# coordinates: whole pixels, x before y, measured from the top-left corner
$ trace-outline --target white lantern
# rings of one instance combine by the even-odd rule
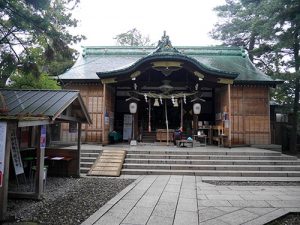
[[[193,108],[193,110],[194,114],[199,115],[201,111],[201,104],[199,103],[194,103]]]
[[[129,107],[130,113],[135,114],[137,111],[137,103],[135,102],[131,102],[129,105]]]

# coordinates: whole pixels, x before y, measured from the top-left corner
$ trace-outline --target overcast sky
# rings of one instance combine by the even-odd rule
[[[127,31],[135,27],[145,35],[149,35],[151,42],[157,42],[163,34],[165,29],[173,45],[178,46],[201,46],[214,45],[220,43],[210,38],[208,33],[217,21],[216,13],[212,9],[217,6],[225,3],[225,0],[158,0],[145,1],[139,0],[81,0],[79,7],[73,12],[73,16],[80,20],[80,25],[74,30],[78,34],[82,34],[86,36],[87,40],[81,42],[78,46],[92,46],[90,45],[103,46],[116,45],[116,41],[113,39],[116,35]]]

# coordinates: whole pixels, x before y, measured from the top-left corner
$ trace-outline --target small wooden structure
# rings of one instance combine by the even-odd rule
[[[58,122],[70,122],[77,123],[77,135],[78,139],[77,146],[77,175],[80,176],[80,157],[81,135],[81,124],[86,123],[90,124],[92,123],[87,110],[78,91],[58,90],[12,90],[0,89],[1,102],[0,121],[0,208],[0,221],[5,218],[7,207],[8,187],[9,175],[10,155],[12,147],[12,135],[18,127],[37,127],[36,160],[36,169],[35,192],[17,193],[11,193],[16,197],[41,199],[43,195],[44,161],[46,141],[46,134],[45,125],[52,124]]]
[[[65,88],[79,89],[90,112],[93,122],[93,126],[86,126],[84,140],[91,142],[98,142],[104,144],[109,144],[108,133],[113,130],[122,133],[124,128],[125,115],[129,114],[128,103],[124,100],[133,95],[139,98],[138,111],[134,116],[134,125],[135,136],[143,140],[143,134],[157,132],[158,140],[162,140],[160,129],[177,129],[181,127],[188,136],[193,136],[198,129],[209,128],[213,133],[213,126],[222,126],[225,137],[225,146],[260,144],[271,144],[269,93],[270,88],[283,82],[275,80],[258,70],[249,59],[245,50],[239,47],[227,47],[223,46],[209,47],[173,47],[169,38],[164,34],[157,47],[133,47],[111,46],[85,47],[82,55],[71,69],[59,76]],[[198,115],[193,113],[193,98],[203,100],[201,113]],[[62,130],[64,140],[68,140],[65,126]]]

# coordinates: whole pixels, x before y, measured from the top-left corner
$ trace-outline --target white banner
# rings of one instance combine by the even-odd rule
[[[6,141],[7,123],[5,122],[0,122],[0,186],[1,188],[3,184],[4,170],[5,153]]]

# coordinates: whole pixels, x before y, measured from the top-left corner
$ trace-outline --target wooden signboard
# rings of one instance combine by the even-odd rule
[[[17,138],[15,132],[12,132],[11,139],[11,151],[12,159],[16,175],[24,174],[23,164],[21,158],[19,146]]]
[[[5,122],[0,122],[0,187],[4,186],[3,185],[4,170],[5,152],[6,139],[7,123]]]
[[[123,130],[123,140],[127,140],[131,139],[132,131],[132,115],[130,114],[124,114]]]

